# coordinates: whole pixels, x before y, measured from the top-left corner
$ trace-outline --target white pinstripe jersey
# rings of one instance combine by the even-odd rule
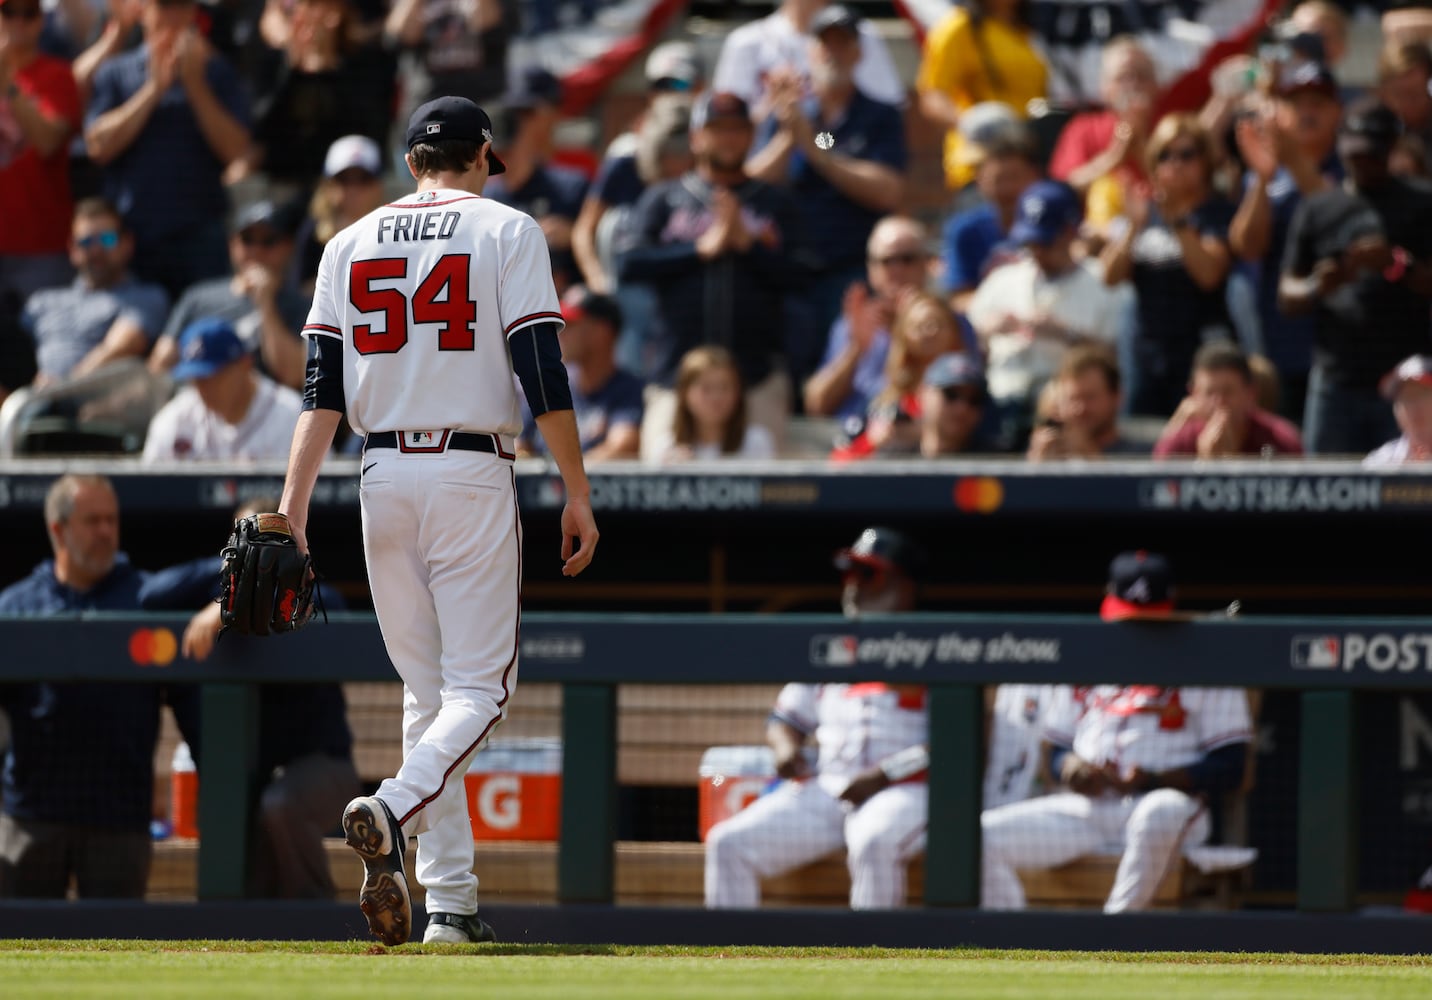
[[[507,447],[522,427],[508,340],[543,323],[562,324],[545,237],[532,217],[494,201],[458,190],[419,192],[374,211],[335,236],[324,249],[304,336],[342,340],[345,404],[350,425],[359,432],[450,429],[501,434]]]
[[[837,795],[855,775],[898,751],[928,742],[928,718],[924,688],[909,685],[896,687],[877,682],[854,684],[787,684],[779,694],[772,716],[806,734],[814,733],[819,751],[817,771],[823,787]]]
[[[1049,741],[1071,747],[1076,755],[1095,764],[1114,763],[1122,773],[1136,766],[1145,770],[1168,770],[1189,766],[1219,747],[1252,740],[1252,727],[1246,693],[1238,688],[1111,686],[1059,688],[1045,719],[1045,734]]]
[[[991,715],[988,753],[984,778],[982,806],[987,809],[1029,798],[1038,770],[1043,721],[1058,689],[1054,685],[1002,684],[997,687]]]

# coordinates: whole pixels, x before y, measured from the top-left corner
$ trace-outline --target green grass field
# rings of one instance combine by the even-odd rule
[[[424,1000],[439,998],[625,1000],[672,997],[686,1000],[763,1000],[861,998],[1053,998],[1075,1000],[1274,998],[1426,998],[1432,994],[1432,957],[1089,953],[953,950],[939,952],[862,949],[498,946],[408,946],[393,950],[362,943],[0,941],[0,994],[7,998],[265,998],[382,998]]]

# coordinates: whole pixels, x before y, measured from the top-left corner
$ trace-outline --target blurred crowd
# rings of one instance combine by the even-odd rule
[[[324,243],[407,184],[391,135],[411,108],[437,94],[460,93],[494,109],[506,171],[485,193],[534,215],[548,239],[564,317],[563,347],[588,460],[826,457],[838,462],[1006,453],[1038,461],[1119,457],[1356,456],[1383,466],[1432,457],[1432,20],[1413,8],[1384,14],[1374,82],[1363,91],[1346,85],[1351,15],[1330,0],[1306,0],[1279,14],[1245,51],[1212,65],[1199,88],[1175,87],[1138,38],[1113,36],[1103,44],[1099,91],[1072,108],[1050,104],[1050,69],[1024,0],[968,0],[929,31],[913,80],[903,79],[880,32],[855,10],[823,0],[791,0],[726,35],[712,66],[691,41],[666,40],[645,53],[643,106],[599,155],[559,143],[569,85],[544,67],[508,59],[511,39],[540,31],[559,5],[483,0],[220,0],[0,0],[0,454],[92,450],[139,453],[145,461],[283,459],[300,405],[306,353],[300,335]],[[944,130],[942,208],[913,212],[919,126]],[[524,455],[544,447],[529,417],[516,439]]]

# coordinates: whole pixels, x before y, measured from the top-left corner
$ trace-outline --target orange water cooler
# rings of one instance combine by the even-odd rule
[[[709,830],[714,824],[739,812],[762,794],[776,777],[773,754],[768,746],[714,746],[704,752],[699,767],[698,827],[703,843]]]
[[[553,740],[514,740],[492,743],[475,756],[465,777],[465,786],[473,835],[476,841],[511,840],[556,841],[559,833],[561,784],[561,742]]]

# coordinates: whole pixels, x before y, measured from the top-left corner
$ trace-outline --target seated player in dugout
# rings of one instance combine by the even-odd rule
[[[1210,807],[1216,798],[1245,785],[1252,733],[1248,694],[1241,689],[1101,685],[1058,688],[1041,721],[1049,770],[1063,790],[982,812],[982,907],[989,909],[1023,909],[1027,903],[1019,871],[1051,869],[1112,848],[1121,852],[1114,884],[1103,908],[1109,913],[1149,909],[1165,876],[1187,848],[1203,844],[1211,835]],[[1186,618],[1176,610],[1171,571],[1164,555],[1140,551],[1120,553],[1111,563],[1109,588],[1099,613],[1107,621]]]
[[[893,909],[906,903],[907,861],[925,850],[927,807],[928,720],[923,685],[851,684],[788,684],[780,692],[766,731],[780,777],[787,780],[740,812],[712,827],[706,840],[705,903],[708,908],[754,908],[760,903],[760,882],[845,849],[851,879],[850,906],[857,909]],[[905,536],[887,527],[870,527],[834,559],[843,579],[841,605],[846,618],[913,611],[916,600],[916,575],[923,560],[920,550]],[[818,751],[810,756],[807,746],[813,736]]]

